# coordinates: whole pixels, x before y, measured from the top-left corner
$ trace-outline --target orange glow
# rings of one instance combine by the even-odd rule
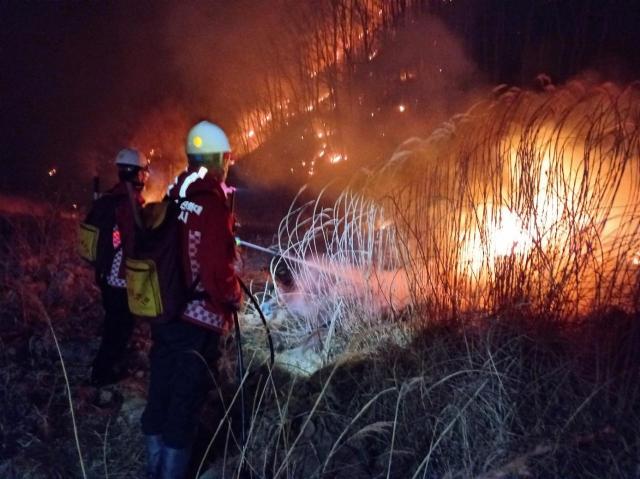
[[[347,61],[347,52],[361,57],[357,60],[373,60],[378,54],[381,43],[378,33],[385,28],[386,23],[393,15],[393,11],[382,7],[382,2],[375,1],[362,6],[366,11],[366,24],[353,23],[354,30],[347,35],[339,35],[331,42],[316,45],[315,38],[332,38],[330,34],[332,26],[328,23],[320,23],[309,31],[309,46],[302,51],[304,70],[304,77],[313,80],[324,75],[329,69],[337,67]],[[269,92],[269,103],[258,108],[245,110],[240,117],[240,139],[245,154],[255,150],[263,141],[267,140],[278,125],[274,127],[268,124],[274,120],[285,126],[289,125],[286,119],[293,118],[300,114],[336,109],[335,96],[332,88],[322,82],[313,81],[316,94],[309,98],[306,91],[301,95],[294,86],[287,86],[288,78],[283,80],[276,72],[273,78],[274,91],[277,91],[275,99]],[[273,112],[279,112],[274,119],[270,112],[265,111],[265,106]],[[412,78],[413,72],[406,72],[406,78]],[[330,134],[324,131],[324,137]]]
[[[401,104],[398,107],[398,111],[401,113],[405,112],[406,108],[405,105]]]

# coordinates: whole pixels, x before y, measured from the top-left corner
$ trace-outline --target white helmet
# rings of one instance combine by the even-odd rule
[[[226,153],[231,151],[230,145],[227,136],[221,128],[214,124],[207,121],[202,121],[192,127],[188,134],[186,148],[187,155],[206,155],[214,153]]]
[[[140,168],[144,168],[148,167],[148,161],[144,154],[143,154],[137,150],[129,148],[124,149],[120,150],[116,157],[115,164],[121,166],[131,166]]]
[[[213,173],[220,181],[224,182],[231,162],[231,149],[227,136],[221,128],[214,124],[207,121],[201,121],[190,130],[187,137],[186,152],[190,166],[203,166]]]

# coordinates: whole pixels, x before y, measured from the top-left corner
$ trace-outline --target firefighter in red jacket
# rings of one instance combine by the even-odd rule
[[[212,360],[216,355],[219,337],[231,329],[233,312],[238,310],[242,298],[234,267],[236,256],[235,242],[232,230],[234,220],[223,188],[230,162],[230,145],[224,132],[214,124],[204,121],[194,126],[188,134],[186,149],[188,160],[188,169],[177,177],[169,188],[168,197],[180,205],[178,218],[181,223],[181,238],[180,245],[185,283],[193,293],[181,316],[166,323],[152,325],[151,372],[147,405],[142,417],[142,426],[146,441],[148,460],[148,477],[180,479],[185,476],[197,427],[198,415],[210,387],[210,377],[203,359]]]
[[[91,380],[92,384],[98,387],[116,382],[122,377],[125,368],[122,363],[128,342],[134,328],[134,320],[128,308],[123,251],[127,251],[133,239],[134,223],[130,195],[133,195],[134,201],[142,205],[143,199],[141,193],[148,178],[148,161],[144,155],[137,150],[126,148],[117,153],[115,163],[118,169],[119,182],[94,203],[87,217],[87,222],[91,223],[93,217],[111,217],[110,224],[114,222],[109,249],[104,254],[102,264],[96,264],[96,280],[101,292],[103,306],[105,313],[101,343],[92,365]]]

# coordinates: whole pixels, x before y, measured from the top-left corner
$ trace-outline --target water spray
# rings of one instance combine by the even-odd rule
[[[248,242],[236,237],[235,240],[237,246],[244,246],[254,250],[266,253],[273,256],[278,256],[288,261],[294,262],[299,264],[303,264],[313,269],[327,273],[328,272],[335,274],[338,274],[334,271],[331,271],[325,266],[306,260],[294,257],[284,253],[277,252],[272,249]]]

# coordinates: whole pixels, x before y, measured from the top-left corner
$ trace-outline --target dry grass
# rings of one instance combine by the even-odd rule
[[[635,84],[622,88],[610,84],[596,85],[576,81],[565,86],[536,92],[497,88],[494,98],[477,104],[467,113],[456,117],[425,139],[407,140],[381,169],[358,178],[331,206],[323,206],[322,198],[291,211],[280,226],[280,251],[308,308],[297,312],[298,322],[291,322],[291,330],[304,335],[323,328],[331,338],[352,336],[357,331],[370,330],[373,319],[385,315],[399,320],[408,309],[423,322],[439,321],[479,311],[497,313],[513,309],[564,321],[574,321],[595,310],[616,306],[628,312],[637,309],[640,254],[640,92]],[[333,349],[345,350],[344,340]]]
[[[13,216],[1,219],[4,250],[0,251],[0,380],[2,384],[0,396],[0,476],[4,478],[57,478],[84,477],[139,478],[142,459],[142,443],[134,411],[117,410],[123,402],[122,392],[115,388],[101,394],[86,385],[91,363],[97,347],[101,317],[99,298],[90,269],[81,264],[75,249],[75,222],[58,217],[53,207],[41,216]]]
[[[471,478],[530,477],[633,477],[638,466],[638,360],[640,356],[636,318],[620,311],[609,311],[580,323],[567,324],[530,316],[495,316],[482,318],[482,326],[474,327],[454,321],[426,327],[405,347],[383,342],[376,352],[348,356],[308,377],[299,377],[253,360],[244,383],[248,414],[248,440],[242,453],[237,452],[238,442],[219,440],[214,454],[219,468],[226,462],[228,477],[292,478],[311,477],[396,477]],[[227,437],[222,422],[217,438]],[[237,391],[232,387],[225,393],[237,399]],[[229,416],[237,418],[237,409],[228,408]]]

